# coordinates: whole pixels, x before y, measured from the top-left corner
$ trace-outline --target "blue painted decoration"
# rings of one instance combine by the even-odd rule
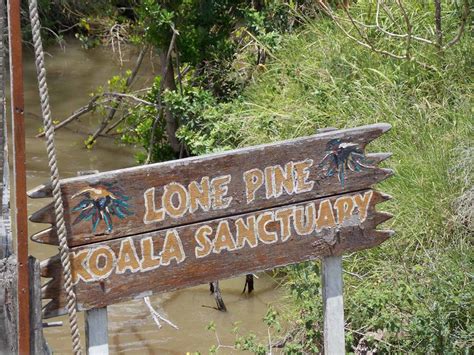
[[[343,188],[344,186],[346,173],[347,169],[354,172],[360,172],[366,169],[371,169],[376,168],[371,165],[360,146],[356,143],[344,142],[337,138],[329,141],[326,146],[326,154],[319,164],[319,167],[325,170],[325,177],[330,177],[336,175]]]
[[[95,232],[101,220],[105,223],[108,232],[113,231],[113,225],[112,216],[116,216],[120,219],[124,219],[128,216],[134,215],[128,202],[129,197],[125,195],[122,189],[109,183],[93,184],[72,196],[72,199],[79,197],[83,198],[76,206],[72,208],[72,212],[80,212],[72,224],[76,224],[82,221],[91,221],[92,225],[92,233]]]

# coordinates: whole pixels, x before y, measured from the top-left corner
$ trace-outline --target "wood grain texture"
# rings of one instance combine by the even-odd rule
[[[326,176],[319,164],[328,153],[328,143],[337,139],[343,142],[357,145],[361,150],[365,150],[366,145],[391,128],[389,124],[375,124],[358,128],[332,131],[303,138],[216,154],[114,171],[62,180],[61,184],[66,214],[66,227],[68,235],[68,243],[70,247],[110,240],[126,236],[174,227],[237,214],[290,204],[352,191],[366,189],[392,175],[392,170],[375,166],[389,157],[391,153],[374,153],[364,156],[372,167],[358,171],[345,170],[343,185],[336,176]],[[166,185],[175,182],[187,188],[191,182],[202,182],[203,177],[207,177],[211,180],[220,176],[230,176],[230,180],[226,186],[228,190],[225,196],[232,198],[230,204],[224,208],[198,209],[192,213],[186,213],[180,218],[168,217],[158,222],[144,224],[145,206],[144,194],[147,189],[155,188],[153,196],[158,208],[162,203],[161,199]],[[253,201],[247,202],[243,173],[253,169],[264,171],[265,167],[278,166],[283,167],[290,162],[299,162],[311,160],[312,164],[309,168],[308,181],[314,181],[313,189],[299,193],[284,193],[279,196],[268,198],[264,188],[257,190]],[[84,195],[76,196],[80,192],[99,186],[112,186],[121,190],[128,198],[127,202],[133,214],[122,219],[112,216],[111,221],[113,228],[108,229],[104,222],[100,220],[94,232],[90,221],[82,221],[74,223],[80,213],[71,210],[80,203]],[[54,224],[53,205],[49,204],[33,214],[29,219],[34,222]],[[58,244],[54,226],[33,236],[34,241],[50,244]],[[42,188],[35,189],[29,194],[33,197],[49,196],[50,188],[45,184]]]
[[[37,355],[52,355],[43,333],[42,310],[41,285],[40,270],[40,264],[38,260],[31,256],[29,258],[29,265],[30,271],[29,275],[30,279],[30,307],[31,311],[30,324],[31,333],[30,338],[30,345],[31,353]]]
[[[251,273],[322,257],[342,255],[344,253],[375,247],[390,237],[394,232],[376,230],[377,225],[390,218],[388,214],[376,211],[375,205],[386,200],[390,197],[372,190],[363,190],[304,202],[282,207],[263,210],[133,236],[72,248],[70,253],[76,255],[89,255],[81,261],[80,269],[90,274],[93,267],[92,256],[96,250],[107,250],[115,256],[110,272],[102,278],[86,282],[80,278],[75,288],[80,310],[104,307],[108,305],[161,292],[166,292],[244,274]],[[218,248],[224,241],[216,237],[217,231],[223,224],[228,224],[233,244],[238,246],[237,220],[249,222],[254,216],[259,221],[260,216],[274,214],[278,211],[293,211],[290,218],[288,236],[283,230],[281,219],[269,220],[261,235],[258,223],[254,230],[257,242],[251,247],[249,242],[244,242],[242,248]],[[65,313],[65,300],[59,256],[41,262],[42,277],[52,278],[43,288],[43,299],[52,299],[45,307],[43,311],[45,318],[57,316]],[[144,240],[148,240],[153,247],[152,255],[163,262],[165,257],[164,246],[168,234],[173,231],[178,235],[181,242],[184,259],[178,257],[147,271],[143,270],[146,251]],[[201,249],[196,238],[197,231],[207,227],[212,231],[209,235],[213,248],[209,254],[198,258],[197,249]],[[363,210],[359,205],[349,208],[352,214],[344,216],[343,204],[335,201],[361,200],[364,196],[371,196],[367,206],[365,220]],[[140,263],[140,270],[124,269],[119,274],[119,259],[130,264],[130,255]],[[317,229],[330,219],[323,218],[325,210],[320,206],[331,206],[336,225]],[[105,258],[96,258],[95,268],[104,269],[106,264]],[[132,245],[136,256],[129,253],[127,257],[123,257],[126,245]],[[73,263],[73,273],[77,274],[77,263]],[[305,229],[311,221],[315,223],[313,228]],[[270,233],[276,233],[276,239],[269,238]],[[313,206],[317,214],[312,214],[312,207],[308,206]],[[295,211],[301,211],[298,218]]]

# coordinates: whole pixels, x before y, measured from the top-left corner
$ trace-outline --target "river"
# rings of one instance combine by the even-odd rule
[[[216,335],[205,328],[211,321],[215,323],[221,344],[232,345],[235,337],[231,330],[237,321],[242,334],[255,333],[264,341],[268,337],[267,328],[262,321],[269,304],[278,302],[282,295],[273,279],[265,274],[260,274],[255,284],[256,290],[250,295],[242,294],[245,277],[221,281],[221,288],[228,312],[224,313],[210,308],[216,305],[206,285],[150,297],[153,306],[179,327],[179,331],[165,325],[159,330],[154,323],[143,301],[139,300],[113,305],[108,308],[110,351],[115,354],[183,354],[193,352],[207,353],[210,347],[217,344]],[[113,76],[123,72],[134,63],[128,59],[135,54],[133,49],[124,49],[125,62],[123,67],[111,49],[101,48],[85,50],[74,39],[68,39],[65,49],[55,46],[47,48],[46,60],[53,118],[59,121],[69,116],[74,110],[87,103],[89,94]],[[137,165],[134,158],[135,148],[118,144],[109,138],[101,138],[92,150],[85,149],[83,142],[96,128],[100,118],[96,115],[89,115],[59,131],[56,135],[56,147],[58,155],[61,178],[75,176],[78,171],[95,169],[105,171]],[[30,189],[49,180],[44,140],[34,137],[42,127],[34,62],[31,51],[26,51],[24,60],[25,80],[25,103],[27,166],[27,184]],[[47,341],[56,354],[70,354],[71,350],[69,327],[66,317],[51,320],[63,320],[64,326],[45,329]],[[30,242],[30,253],[42,261],[56,253],[58,248]],[[151,81],[155,69],[151,59],[147,57],[137,80],[143,84]],[[35,211],[50,201],[29,199],[28,204],[29,214]],[[44,229],[45,225],[29,223],[29,235]],[[236,353],[231,349],[223,348],[219,353]],[[80,327],[84,330],[83,317],[80,313]]]

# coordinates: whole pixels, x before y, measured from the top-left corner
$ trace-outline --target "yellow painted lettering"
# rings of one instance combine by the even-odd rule
[[[183,216],[187,209],[187,203],[188,201],[187,196],[187,192],[184,186],[176,182],[172,182],[165,186],[162,201],[163,206],[167,213],[172,217],[177,218]],[[173,197],[176,196],[177,200],[177,206],[173,202]]]
[[[160,266],[161,258],[158,256],[154,255],[153,239],[150,237],[146,237],[141,240],[141,250],[142,254],[141,265],[141,271],[146,271],[155,269]]]
[[[119,274],[123,274],[126,270],[130,270],[132,272],[137,272],[140,268],[139,260],[136,251],[132,238],[127,238],[121,241],[121,242],[116,271]]]
[[[313,164],[313,159],[307,159],[307,160],[295,163],[294,164],[294,169],[296,176],[296,182],[295,189],[296,193],[300,193],[307,192],[312,190],[314,185],[314,181],[308,181],[309,176],[310,172],[309,169]]]
[[[204,211],[208,211],[210,207],[210,188],[209,177],[206,176],[201,179],[201,183],[199,185],[196,181],[192,181],[189,185],[188,190],[189,188],[190,209],[190,213],[194,213],[200,206]]]
[[[288,162],[284,169],[278,165],[274,167],[274,183],[275,189],[274,196],[277,197],[281,196],[284,189],[288,195],[292,195],[294,191],[293,172],[293,162]]]
[[[251,248],[256,247],[258,243],[256,235],[255,225],[256,221],[255,216],[248,216],[246,225],[242,217],[237,219],[235,223],[236,229],[236,247],[239,249],[244,247],[246,242]]]
[[[280,209],[275,212],[275,220],[280,221],[281,240],[284,242],[290,238],[291,236],[290,219],[293,215],[293,208],[283,208],[285,209]]]
[[[198,244],[195,249],[195,254],[196,258],[202,258],[208,256],[211,252],[213,247],[213,243],[209,238],[213,231],[211,227],[207,225],[203,225],[197,230],[195,234],[195,239]]]
[[[336,226],[335,220],[332,208],[332,206],[329,200],[324,200],[320,203],[318,213],[316,224],[318,230],[322,230],[324,228],[331,228]]]
[[[366,219],[369,205],[373,195],[373,191],[366,191],[363,197],[360,193],[354,197],[354,200],[359,210],[360,218],[360,222],[362,222]]]
[[[219,253],[223,250],[227,250],[230,251],[235,250],[235,243],[232,236],[228,222],[225,220],[220,222],[217,228],[216,235],[214,242],[214,253]]]
[[[265,212],[260,214],[257,218],[257,230],[258,236],[261,241],[266,244],[270,244],[275,242],[278,240],[278,236],[276,232],[268,232],[267,227],[268,223],[274,222],[274,216],[272,212]]]
[[[270,166],[264,169],[265,183],[265,189],[266,197],[267,199],[273,197],[275,193],[274,178],[274,167]]]
[[[252,169],[243,173],[245,185],[246,193],[247,204],[255,200],[255,196],[257,191],[262,185],[264,181],[264,176],[263,172],[259,169]]]
[[[343,222],[351,217],[355,206],[354,202],[350,196],[344,196],[339,198],[335,201],[334,206],[336,208],[337,212],[337,222],[338,224],[342,224]]]
[[[315,227],[315,223],[316,217],[315,212],[315,207],[314,203],[310,203],[305,206],[299,206],[295,208],[295,230],[297,234],[302,235],[309,235],[314,231]]]
[[[89,258],[89,268],[92,273],[96,276],[95,279],[101,279],[105,278],[110,275],[115,265],[115,255],[109,246],[102,246],[93,250]]]
[[[73,280],[73,284],[77,284],[81,280],[85,282],[93,281],[93,276],[89,273],[88,269],[85,264],[86,264],[87,258],[89,254],[90,250],[85,249],[77,252],[71,252],[70,255],[72,275]]]
[[[155,204],[155,188],[150,188],[145,191],[144,195],[145,207],[145,212],[143,221],[146,224],[163,221],[164,217],[164,213],[163,209],[157,210]]]
[[[185,260],[185,256],[181,240],[176,230],[175,229],[167,231],[161,256],[161,265],[169,265],[172,259],[175,259],[176,263],[180,263]]]
[[[223,209],[228,207],[232,201],[232,197],[225,197],[228,191],[228,185],[231,180],[231,175],[223,175],[225,176],[220,176],[212,179],[211,183],[213,200],[212,205],[214,209]]]

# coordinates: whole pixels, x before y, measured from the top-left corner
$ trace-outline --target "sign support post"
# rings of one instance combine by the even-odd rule
[[[338,354],[345,354],[344,323],[343,290],[343,279],[342,256],[331,256],[323,258],[322,263],[322,291],[323,303],[324,325],[324,354],[329,355]]]
[[[87,355],[109,355],[108,336],[108,330],[107,307],[102,308],[93,309],[85,311],[85,324],[86,346]]]

